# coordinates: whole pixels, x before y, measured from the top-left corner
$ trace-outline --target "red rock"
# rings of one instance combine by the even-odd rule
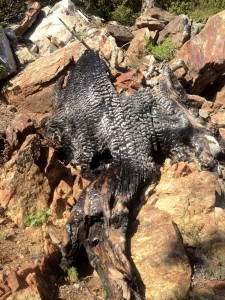
[[[34,2],[30,8],[27,11],[21,25],[18,25],[14,30],[17,36],[22,36],[28,28],[30,28],[32,24],[33,24],[36,19],[38,14],[39,14],[41,6],[40,5],[38,2]]]
[[[31,119],[28,115],[20,113],[18,114],[17,114],[8,127],[6,131],[6,139],[10,146],[13,147],[17,147],[21,142],[21,138],[25,139],[26,136],[34,131],[34,125]]]
[[[2,284],[1,282],[0,287],[0,299],[3,300],[8,299],[8,298],[11,294],[12,293],[10,288],[5,284]]]
[[[145,81],[144,75],[138,70],[136,69],[134,69],[126,73],[122,73],[121,75],[116,78],[116,83],[115,81],[114,85],[118,93],[119,92],[120,93],[125,92],[126,94],[130,94],[135,91],[141,88],[143,85]]]
[[[177,16],[161,31],[160,31],[158,40],[157,41],[158,44],[161,44],[163,40],[167,38],[171,41],[173,42],[174,46],[178,49],[190,38],[191,30],[191,24],[188,25],[190,22],[187,16],[185,15],[179,15],[181,16]]]
[[[170,13],[160,8],[155,6],[151,3],[149,3],[145,8],[143,13],[142,13],[140,17],[138,17],[135,24],[137,27],[138,28],[148,27],[150,31],[158,30],[162,30],[165,26],[168,23],[173,20],[174,16]]]
[[[9,103],[14,105],[19,112],[21,112],[35,115],[35,118],[47,116],[51,110],[52,103],[54,98],[53,92],[53,88],[57,79],[63,71],[69,64],[71,60],[77,61],[80,56],[84,52],[84,48],[80,42],[76,41],[60,49],[55,51],[49,55],[38,59],[25,67],[22,72],[9,81],[8,87],[5,89],[4,96]]]
[[[42,172],[36,163],[40,155],[40,149],[39,136],[34,134],[28,136],[17,153],[0,169],[0,202],[1,206],[8,209],[8,214],[16,224],[22,227],[24,226],[24,221],[28,212],[36,212],[47,208],[50,194],[50,188],[48,182],[48,180]]]
[[[168,213],[158,210],[148,203],[142,207],[137,217],[138,221],[138,226],[131,241],[131,248],[132,258],[145,286],[145,295],[146,299],[173,299],[174,294],[179,290],[181,299],[185,299],[189,290],[191,282],[191,268],[182,241],[181,237]]]
[[[206,103],[206,99],[203,97],[196,95],[187,94],[188,100],[192,103],[193,107],[197,108],[201,108],[201,107],[204,103],[205,101]]]
[[[19,278],[17,274],[14,270],[11,270],[8,275],[7,278],[7,283],[10,288],[11,289],[13,293],[20,289],[20,285]]]
[[[195,94],[200,94],[207,86],[213,82],[222,75],[225,71],[225,54],[224,50],[225,28],[225,11],[223,11],[211,17],[210,17],[204,28],[200,33],[184,44],[180,50],[176,55],[174,60],[181,59],[185,62],[189,70],[185,77],[187,84],[188,89],[190,93]],[[179,77],[183,76],[179,69],[175,74]]]
[[[60,263],[61,255],[62,257],[60,250],[58,246],[52,242],[50,238],[46,238],[44,244],[43,248],[45,253],[45,257],[50,265],[57,265]]]
[[[38,270],[38,265],[32,262],[27,262],[25,263],[21,266],[17,272],[18,276],[24,279],[28,276],[28,274],[37,272]]]
[[[126,53],[126,55],[130,61],[132,61],[136,59],[145,52],[147,43],[147,39],[150,37],[150,33],[148,29],[149,28],[143,28],[138,30],[134,33],[135,35],[134,39],[132,40],[128,49]]]
[[[223,109],[220,111],[212,115],[211,114],[211,119],[214,124],[218,127],[221,128],[225,128],[225,106],[224,109]]]
[[[51,209],[52,214],[57,216],[57,218],[62,218],[63,216],[64,211],[68,208],[68,202],[70,205],[70,207],[74,205],[75,203],[73,197],[73,179],[71,175],[71,179],[70,183],[67,182],[63,180],[60,181],[54,192],[53,199],[53,200],[50,207]]]

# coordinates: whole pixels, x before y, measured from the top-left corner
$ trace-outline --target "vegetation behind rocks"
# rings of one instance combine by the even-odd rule
[[[72,0],[76,6],[83,10],[87,13],[96,15],[102,18],[106,21],[113,20],[125,25],[132,25],[140,12],[142,1],[140,0]],[[167,0],[165,1],[157,1],[157,4],[163,8],[168,10],[173,13],[178,14],[188,14],[193,20],[204,21],[210,16],[224,9],[225,9],[225,0],[211,0],[207,1],[201,0],[185,0],[181,1],[177,0]],[[0,0],[0,21],[6,24],[9,23],[17,22],[21,20],[25,11],[26,11],[27,7],[32,1],[20,0]],[[47,0],[49,1],[40,0],[39,2],[42,7],[49,5],[53,5],[59,1],[55,0]]]

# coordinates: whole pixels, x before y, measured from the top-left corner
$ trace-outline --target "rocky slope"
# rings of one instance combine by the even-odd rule
[[[29,11],[21,24],[14,27],[19,43],[14,47],[17,59],[18,74],[5,64],[5,69],[0,71],[1,84],[0,115],[0,245],[1,256],[0,295],[1,299],[20,299],[32,294],[34,299],[97,299],[107,298],[107,291],[103,291],[99,279],[91,274],[86,258],[81,258],[82,263],[79,267],[81,282],[66,281],[58,266],[61,256],[59,249],[61,240],[61,232],[70,210],[88,182],[81,177],[79,165],[75,168],[63,163],[63,153],[59,147],[46,138],[44,126],[56,103],[53,89],[60,78],[65,87],[72,59],[76,62],[85,49],[62,24],[58,18],[62,19],[70,28],[74,28],[91,48],[98,51],[110,66],[113,82],[118,92],[129,94],[143,86],[152,85],[161,67],[161,62],[146,52],[147,38],[154,44],[161,44],[164,38],[171,39],[176,47],[175,57],[170,63],[174,69],[178,60],[183,60],[185,68],[176,69],[175,74],[188,92],[192,113],[201,119],[205,127],[214,132],[221,144],[225,144],[225,92],[224,81],[225,65],[224,38],[225,15],[224,11],[210,18],[205,25],[193,23],[187,16],[175,16],[151,5],[145,9],[132,28],[128,28],[115,23],[103,24],[96,18],[87,19],[62,1],[51,10],[47,8],[40,10],[39,5],[34,3],[33,11]],[[224,180],[225,176],[224,157],[221,157],[218,167],[211,170],[203,170],[197,162],[184,162],[174,163],[167,159],[161,170],[161,175],[158,182],[146,188],[144,195],[140,195],[143,205],[130,229],[130,255],[138,275],[143,299],[225,299],[225,191]],[[51,215],[44,214],[40,227],[31,227],[27,217],[42,212],[47,212],[50,207]],[[12,73],[11,78],[5,77]]]

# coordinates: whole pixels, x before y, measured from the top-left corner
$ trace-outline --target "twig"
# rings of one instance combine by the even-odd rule
[[[79,40],[85,48],[91,51],[93,51],[83,40],[75,31],[70,29],[61,18],[58,17],[58,18],[69,31],[69,32]]]

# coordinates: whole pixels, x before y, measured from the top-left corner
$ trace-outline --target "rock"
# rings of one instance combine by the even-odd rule
[[[203,97],[196,95],[187,94],[188,99],[191,103],[193,107],[197,108],[201,108],[201,107],[206,101],[207,100]]]
[[[73,207],[75,203],[73,197],[73,180],[71,177],[71,182],[69,182],[69,183],[63,180],[60,181],[58,185],[54,191],[53,198],[53,200],[50,207],[51,209],[52,214],[56,216],[58,218],[63,218],[63,215],[66,209],[68,212],[72,206]]]
[[[17,274],[14,270],[10,270],[10,271],[7,277],[7,283],[13,293],[20,289],[20,284],[19,279]]]
[[[191,34],[191,22],[187,15],[181,15],[176,17],[161,31],[160,31],[158,40],[157,41],[158,44],[162,43],[163,40],[167,38],[172,41],[176,48],[178,49],[190,38]]]
[[[69,28],[73,29],[77,32],[83,33],[88,27],[89,23],[81,17],[79,13],[75,11],[75,5],[70,1],[60,1],[54,6],[49,14],[41,20],[37,26],[30,31],[26,33],[25,37],[34,43],[38,45],[46,43],[46,38],[57,47],[61,48],[68,44],[74,37],[71,33],[59,19],[60,18]],[[47,44],[43,50],[42,48],[42,55],[45,54],[44,50],[49,53],[48,49],[51,45],[50,43],[48,47]]]
[[[84,47],[77,41],[61,49],[57,50],[53,53],[45,57],[41,57],[32,63],[26,66],[23,71],[11,80],[9,82],[5,89],[4,96],[10,104],[14,105],[18,111],[25,113],[33,113],[37,118],[48,114],[51,110],[51,106],[54,98],[53,93],[53,88],[56,81],[63,71],[69,64],[71,60],[77,61],[80,56],[84,51]]]
[[[38,272],[38,265],[32,262],[27,262],[25,263],[21,266],[17,272],[18,276],[24,279],[29,275],[27,274],[34,273]]]
[[[10,147],[14,149],[16,148],[18,149],[21,145],[21,143],[25,140],[26,136],[34,132],[34,125],[29,115],[18,113],[7,128],[6,133],[6,140]]]
[[[144,53],[146,48],[147,42],[146,38],[147,39],[148,39],[150,35],[148,28],[143,28],[141,29],[140,29],[135,32],[135,36],[133,40],[132,40],[128,49],[126,53],[127,58],[128,56],[129,61],[132,61],[136,59]]]
[[[212,115],[211,114],[211,119],[214,124],[219,128],[225,128],[225,106],[222,110]]]
[[[121,25],[116,24],[112,24],[111,23],[107,24],[106,28],[110,35],[112,35],[115,39],[117,43],[122,44],[130,42],[134,37],[134,36],[130,30],[126,27]]]
[[[122,93],[124,92],[128,95],[136,91],[142,87],[145,81],[144,76],[139,70],[135,69],[132,70],[126,73],[122,73],[121,75],[116,78],[116,83],[115,81],[114,85],[118,93]]]
[[[131,241],[131,252],[132,258],[143,282],[146,289],[145,294],[145,299],[179,299],[186,299],[191,283],[191,268],[182,241],[182,239],[178,231],[169,214],[151,206],[148,202],[141,210],[137,218],[137,222],[138,226],[136,232]]]
[[[17,57],[21,65],[29,63],[35,61],[37,57],[29,51],[27,47],[19,47],[19,48],[16,52]]]
[[[38,2],[34,2],[31,6],[27,11],[21,25],[18,25],[18,26],[14,28],[15,34],[18,36],[22,36],[28,28],[30,28],[35,21],[40,11],[41,6],[40,5]]]
[[[204,94],[205,97],[211,101],[215,102],[215,103],[220,105],[225,106],[225,75],[223,75],[217,79],[209,88],[207,88]]]
[[[185,62],[189,70],[185,77],[187,87],[189,92],[193,94],[200,94],[207,86],[213,82],[222,75],[225,71],[225,54],[223,50],[223,44],[225,28],[225,10],[209,18],[203,30],[199,34],[195,36],[184,44],[180,50],[176,55],[174,60],[181,59]],[[179,69],[175,74],[179,77],[182,77],[182,73]]]
[[[8,39],[5,34],[4,31],[0,25],[0,80],[9,76],[10,75],[14,74],[17,72],[17,68],[13,54]]]
[[[149,3],[140,17],[138,17],[135,24],[137,28],[139,28],[148,27],[150,31],[158,30],[162,30],[165,26],[167,24],[171,21],[173,20],[174,16],[168,12],[163,10],[162,9],[155,6],[150,3]]]
[[[118,65],[123,60],[119,60],[119,48],[118,48],[114,37],[110,36],[106,37],[107,36],[102,36],[102,40],[100,44],[100,50],[105,59],[108,61],[111,67],[112,68],[116,68]]]
[[[170,165],[169,161],[166,161],[164,169],[163,169],[160,181],[156,188],[155,193],[149,200],[156,207],[170,214],[171,218],[178,226],[181,232],[185,242],[192,246],[206,242],[209,243],[213,239],[219,238],[225,241],[225,232],[222,224],[225,222],[225,211],[222,216],[216,216],[215,211],[216,207],[223,207],[223,197],[220,185],[216,174],[208,171],[199,171],[197,164],[190,164],[182,162],[172,165]]]
[[[36,163],[40,155],[40,147],[37,135],[29,135],[24,142],[19,150],[0,170],[0,203],[3,208],[7,208],[9,217],[17,224],[22,227],[24,224],[24,220],[28,212],[36,212],[47,208],[50,194],[50,189],[47,178],[43,174]]]
[[[223,128],[219,128],[219,131],[220,135],[225,142],[225,129]]]

